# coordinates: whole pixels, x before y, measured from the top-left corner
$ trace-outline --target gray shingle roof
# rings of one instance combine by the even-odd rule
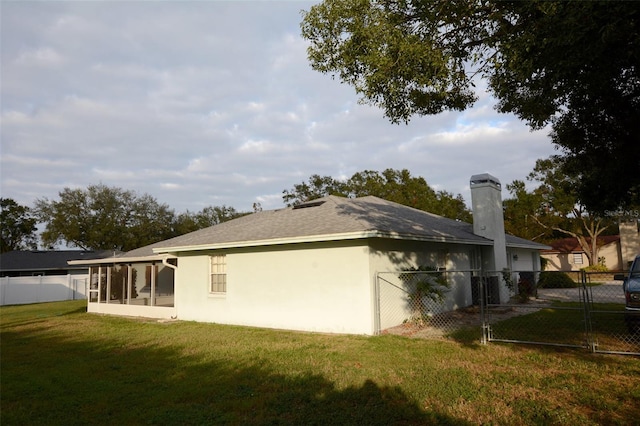
[[[529,240],[518,237],[506,233],[506,247],[518,247],[531,249],[544,250],[549,248],[549,246],[544,244],[539,243]]]
[[[86,260],[102,258],[109,256],[113,256],[113,251],[90,251],[68,250],[50,251],[38,250],[30,251],[11,251],[0,255],[0,271],[4,272],[29,271],[47,271],[62,270],[83,269],[80,267],[71,267],[66,263],[71,260]]]
[[[333,196],[329,196],[300,206],[255,213],[158,243],[144,248],[149,255],[153,252],[170,252],[177,249],[198,248],[243,245],[254,243],[266,244],[278,241],[312,239],[316,241],[338,239],[350,234],[354,238],[362,238],[366,236],[388,236],[399,238],[460,243],[491,244],[490,240],[473,234],[471,224],[453,220],[371,196],[352,199]],[[143,255],[143,251],[127,252],[127,256]]]
[[[125,257],[137,257],[194,248],[246,246],[288,242],[287,240],[301,242],[306,239],[317,241],[345,238],[363,238],[367,236],[391,237],[398,238],[484,245],[490,245],[492,241],[474,234],[472,224],[453,220],[371,196],[353,199],[333,196],[328,196],[299,206],[259,212],[137,249],[126,253]],[[548,246],[510,235],[506,235],[506,243],[508,247],[518,247],[534,249],[544,249]]]

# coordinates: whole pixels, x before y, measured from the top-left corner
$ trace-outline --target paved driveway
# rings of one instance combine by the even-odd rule
[[[610,282],[600,285],[587,288],[591,293],[592,299],[594,303],[619,303],[624,304],[625,300],[621,282],[618,281],[614,282]],[[581,289],[577,288],[573,288],[569,289],[538,289],[538,299],[561,301],[580,301],[580,293]]]

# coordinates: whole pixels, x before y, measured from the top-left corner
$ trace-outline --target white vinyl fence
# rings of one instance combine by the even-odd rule
[[[26,277],[4,277],[0,278],[0,306],[10,305],[36,303],[69,300],[86,299],[86,285],[88,278],[88,274],[71,275],[32,276]]]

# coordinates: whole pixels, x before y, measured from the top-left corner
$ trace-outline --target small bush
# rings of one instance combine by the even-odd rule
[[[603,264],[599,264],[588,266],[580,269],[588,272],[607,272],[609,271],[607,267]]]
[[[557,271],[542,271],[540,275],[538,282],[538,288],[574,288],[579,285],[569,277],[566,273]]]
[[[534,272],[519,272],[518,289],[518,300],[522,303],[526,303],[529,299],[529,297],[534,295],[534,285],[533,287],[534,279]]]

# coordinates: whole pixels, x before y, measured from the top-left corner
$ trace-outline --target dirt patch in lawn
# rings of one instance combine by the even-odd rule
[[[445,338],[448,334],[461,329],[475,326],[480,327],[482,323],[480,308],[479,306],[472,306],[452,311],[434,315],[423,321],[409,321],[400,325],[383,330],[381,334],[399,335],[408,337],[419,338]],[[503,306],[495,306],[490,308],[489,315],[489,320],[491,324],[519,316],[533,313],[550,305],[551,301],[536,299],[532,299],[528,303],[520,304],[511,304]]]

